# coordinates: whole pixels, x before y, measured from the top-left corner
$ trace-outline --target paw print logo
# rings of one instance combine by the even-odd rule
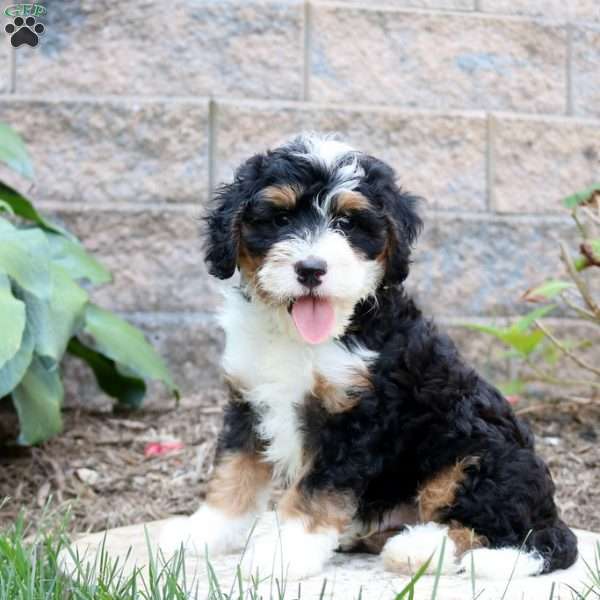
[[[38,23],[34,17],[30,16],[24,19],[18,15],[12,23],[5,25],[5,32],[11,36],[10,40],[13,47],[16,48],[24,44],[34,47],[38,45],[39,37],[45,30],[43,23]]]

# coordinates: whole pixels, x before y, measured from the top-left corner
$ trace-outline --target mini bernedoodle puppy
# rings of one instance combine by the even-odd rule
[[[477,576],[533,575],[569,567],[577,557],[576,537],[559,518],[553,498],[554,485],[545,463],[535,454],[533,437],[526,425],[517,419],[504,397],[463,361],[452,341],[423,316],[402,288],[409,271],[411,248],[423,224],[416,211],[417,198],[399,189],[391,167],[332,138],[305,134],[274,150],[251,157],[237,169],[233,183],[221,187],[207,221],[207,263],[213,276],[227,281],[239,270],[239,283],[229,286],[219,321],[227,334],[223,365],[231,392],[206,501],[190,519],[172,523],[162,534],[163,549],[183,544],[193,552],[214,554],[242,550],[257,517],[266,509],[273,481],[287,484],[277,507],[278,526],[252,535],[241,566],[247,575],[285,572],[291,580],[318,574],[336,550],[381,553],[386,568],[401,573],[413,572],[433,555],[430,568],[435,570],[444,538],[443,573],[468,572],[474,562]]]

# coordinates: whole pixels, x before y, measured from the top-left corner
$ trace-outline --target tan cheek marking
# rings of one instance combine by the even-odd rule
[[[344,212],[362,210],[366,210],[370,208],[370,201],[362,194],[355,191],[347,191],[339,194],[336,200],[336,212],[342,213]]]
[[[448,537],[454,542],[456,549],[456,556],[459,558],[468,551],[473,549],[485,547],[489,545],[489,541],[485,536],[481,536],[475,533],[472,529],[464,527],[458,524],[451,524],[448,533]]]
[[[296,206],[297,199],[301,194],[300,188],[292,185],[286,185],[282,186],[269,186],[263,189],[261,193],[265,200],[272,203],[277,206],[288,209],[292,209]]]
[[[257,495],[268,486],[272,476],[272,469],[270,465],[261,461],[258,455],[242,453],[230,453],[222,456],[219,460],[209,483],[206,501],[210,506],[217,508],[232,517],[240,516],[257,509]]]
[[[422,522],[426,522],[435,521],[438,517],[440,510],[450,506],[454,503],[457,489],[465,477],[465,468],[471,465],[476,464],[477,460],[475,457],[470,457],[459,462],[455,465],[444,469],[422,486],[417,496],[420,518]]]
[[[248,282],[255,283],[257,271],[263,265],[264,258],[262,257],[253,256],[243,243],[240,248],[238,259],[238,263],[240,270]]]
[[[252,255],[242,243],[238,259],[238,264],[243,277],[245,281],[259,298],[268,304],[278,304],[260,285],[258,272],[268,258],[268,254],[265,258]]]
[[[285,493],[279,504],[278,509],[284,519],[301,519],[308,531],[312,533],[333,528],[340,533],[349,526],[356,509],[356,505],[349,495],[337,492],[318,492],[308,495],[299,491],[297,487],[293,487]]]

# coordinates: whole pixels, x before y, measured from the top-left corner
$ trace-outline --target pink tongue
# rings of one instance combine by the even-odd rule
[[[335,322],[334,308],[330,301],[326,299],[306,296],[295,301],[292,307],[292,316],[297,329],[302,338],[307,342],[311,344],[317,344],[326,340],[331,334],[333,330]]]

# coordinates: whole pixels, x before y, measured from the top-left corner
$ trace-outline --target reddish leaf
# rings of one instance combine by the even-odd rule
[[[171,441],[167,442],[154,442],[146,444],[144,451],[144,457],[149,458],[155,456],[160,456],[180,451],[185,447],[183,443],[179,441]]]

